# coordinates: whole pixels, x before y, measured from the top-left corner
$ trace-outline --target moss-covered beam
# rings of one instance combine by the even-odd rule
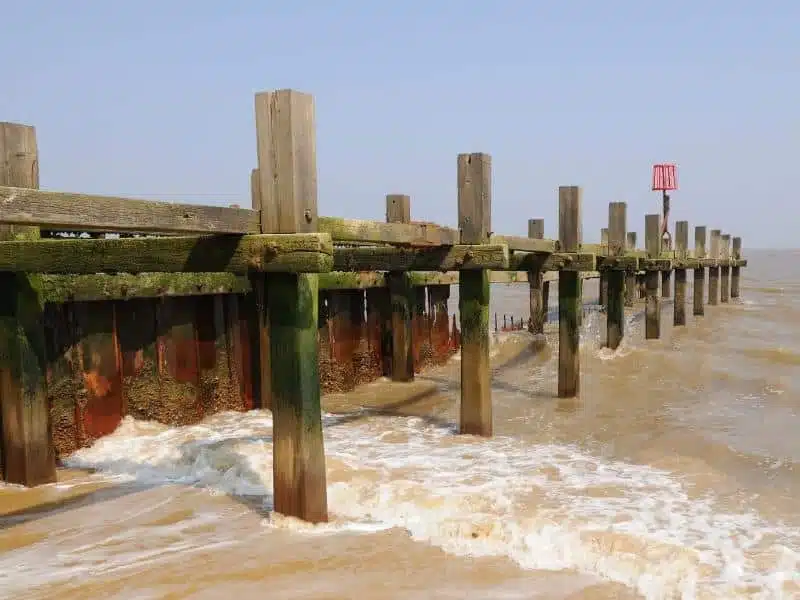
[[[493,269],[503,270],[509,267],[509,251],[505,245],[458,245],[447,247],[415,248],[381,247],[336,249],[334,253],[334,271],[370,271],[374,270],[393,271],[439,271]]]
[[[345,219],[333,217],[319,217],[319,231],[330,234],[335,241],[352,242],[366,242],[423,247],[428,246],[445,246],[454,245],[459,242],[459,230],[428,223],[390,223],[365,220]]]
[[[192,237],[60,240],[48,239],[34,242],[20,241],[0,242],[0,271],[29,272],[48,274],[93,274],[97,273],[188,272],[194,273],[225,272],[244,274],[250,272],[326,272],[331,270],[333,249],[331,238],[326,234],[309,233],[303,234],[230,235]]]
[[[138,298],[148,298],[170,296],[184,296],[240,293],[247,293],[252,290],[248,277],[229,273],[147,273],[133,274],[121,273],[117,274],[68,275],[45,275],[41,277],[44,302],[57,303],[77,301],[120,300]]]
[[[555,253],[558,249],[558,241],[538,238],[497,235],[490,236],[490,243],[507,245],[511,251],[520,251],[546,254]]]
[[[511,257],[509,266],[507,270],[516,271],[596,271],[596,258],[594,254],[578,253],[556,253],[547,255],[532,253],[514,253]]]

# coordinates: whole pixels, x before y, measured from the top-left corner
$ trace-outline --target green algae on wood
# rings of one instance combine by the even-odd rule
[[[228,273],[141,273],[137,274],[120,273],[116,274],[70,275],[42,275],[42,285],[45,302],[58,303],[75,301],[122,300],[137,298],[154,298],[168,296],[208,295],[234,293],[249,293],[251,285],[247,277]]]
[[[331,238],[326,234],[306,234],[228,235],[210,236],[148,238],[41,240],[34,242],[0,242],[0,270],[54,274],[136,273],[149,272],[227,272],[243,274],[251,272],[326,272],[331,270],[333,248]]]
[[[270,332],[274,450],[275,511],[285,514],[300,514],[309,521],[325,520],[327,503],[324,449],[322,429],[317,335],[318,331],[318,277],[310,274],[276,274],[266,278]]]
[[[492,245],[467,244],[454,246],[423,248],[367,247],[336,249],[334,253],[334,271],[370,271],[374,270],[397,271],[440,271],[482,269],[507,269],[509,262],[509,252],[507,247],[502,245]]]
[[[485,271],[465,271],[460,274],[459,291],[459,306],[461,333],[461,416],[460,420],[462,433],[486,436],[492,436],[492,412],[489,361],[489,314],[490,292],[489,272]]]

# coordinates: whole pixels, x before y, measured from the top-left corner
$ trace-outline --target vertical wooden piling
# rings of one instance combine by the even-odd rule
[[[530,315],[530,327],[529,331],[534,334],[542,334],[544,330],[544,324],[546,316],[547,308],[544,303],[543,292],[544,283],[543,278],[544,274],[541,270],[537,269],[528,273],[530,301],[529,299]],[[528,238],[542,239],[544,236],[544,219],[530,219],[528,222]]]
[[[720,299],[721,303],[729,303],[730,283],[730,267],[727,261],[730,259],[730,244],[731,238],[730,234],[725,234],[720,236],[720,256],[721,260],[726,262],[720,267]]]
[[[672,271],[666,270],[661,272],[661,297],[667,299],[671,297]]]
[[[658,295],[659,272],[651,270],[645,273],[646,300],[645,319],[645,339],[658,339],[660,335],[661,311],[661,300]],[[648,258],[658,258],[661,250],[660,223],[660,214],[648,214],[645,218],[645,242]]]
[[[580,274],[575,271],[560,270],[559,275],[559,348],[558,397],[567,398],[576,396],[580,389],[580,357],[579,353],[580,335],[580,319],[582,307],[582,300],[580,292]],[[561,250],[565,252],[575,252],[579,250],[582,239],[581,215],[582,191],[579,186],[560,186],[559,191],[559,239]]]
[[[253,323],[257,330],[256,335],[252,336],[258,341],[259,393],[259,408],[266,409],[271,409],[272,393],[272,384],[270,360],[270,347],[269,324],[267,306],[265,274],[257,273],[250,276],[256,309],[256,318]],[[259,170],[255,168],[251,172],[251,202],[253,210],[262,210],[261,180]]]
[[[730,294],[731,298],[740,298],[740,266],[733,266],[731,269],[731,289]],[[731,258],[738,261],[741,257],[741,237],[733,237],[732,242]]]
[[[635,270],[631,270],[626,273],[625,292],[625,307],[632,307],[636,298],[638,297],[637,286],[637,279]],[[637,237],[636,232],[627,232],[626,245],[628,251],[636,251]]]
[[[700,264],[693,272],[694,279],[693,288],[693,316],[704,316],[704,298],[705,276],[705,268]],[[705,226],[695,226],[695,245],[694,258],[704,260],[706,256],[706,245],[707,231]]]
[[[675,278],[674,317],[673,322],[675,326],[684,326],[686,323],[686,268],[675,268]],[[688,221],[677,221],[675,224],[675,250],[676,254],[675,258],[680,261],[685,260],[687,256],[689,226]]]
[[[390,295],[392,352],[391,369],[391,380],[401,382],[407,382],[414,380],[413,339],[413,333],[412,289],[410,285],[408,274],[403,272],[391,272],[386,275]],[[386,220],[390,223],[410,223],[410,197],[402,194],[388,194],[386,198]]]
[[[598,303],[600,307],[607,308],[608,296],[608,271],[602,270],[599,275],[599,294]],[[601,246],[604,252],[609,253],[609,228],[601,228]]]
[[[44,324],[44,308],[38,275],[2,272],[0,276],[0,462],[2,479],[6,482],[30,486],[56,481],[55,456],[46,379],[48,367],[46,359]],[[0,123],[0,185],[39,189],[38,149],[34,127],[10,123]],[[0,240],[39,239],[39,228],[33,227],[0,226]]]
[[[708,305],[718,305],[719,301],[719,280],[720,270],[716,261],[719,261],[720,255],[720,240],[721,230],[711,230],[710,235],[710,248],[709,257],[715,261],[715,266],[709,267],[709,279],[708,290],[709,294],[708,301]]]
[[[625,271],[620,269],[610,269],[606,271],[607,285],[607,344],[610,349],[616,349],[622,341],[624,334],[625,281],[626,275]],[[625,253],[626,243],[626,202],[611,202],[609,207],[608,250],[609,256],[620,256]]]
[[[275,273],[266,277],[266,293],[269,324],[273,427],[273,482],[275,511],[311,522],[323,522],[328,520],[325,457],[322,428],[317,336],[318,332],[318,276],[314,274]],[[316,143],[313,96],[292,90],[256,93],[255,103],[262,232],[290,233],[317,231],[317,186]]]
[[[459,307],[461,330],[461,418],[460,427],[461,433],[490,436],[493,428],[489,349],[489,311],[490,295],[489,272],[485,270],[466,270],[459,273]],[[458,207],[458,219],[462,244],[487,244],[491,230],[491,158],[487,153],[459,154],[457,163]]]

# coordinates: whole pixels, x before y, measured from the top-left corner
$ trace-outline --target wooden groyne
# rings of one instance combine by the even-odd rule
[[[491,226],[492,176],[488,153],[459,154],[456,165],[457,228],[412,221],[409,196],[387,194],[385,223],[318,216],[313,97],[289,89],[255,95],[258,167],[251,172],[252,208],[204,206],[39,190],[39,168],[34,127],[0,123],[0,456],[3,480],[30,486],[55,481],[57,458],[113,431],[125,414],[175,425],[191,423],[219,410],[269,408],[273,413],[274,501],[276,511],[315,522],[327,520],[326,481],[320,398],[322,392],[343,390],[383,375],[407,382],[425,366],[446,361],[456,350],[461,352],[460,432],[490,436],[493,424],[489,362],[490,282],[527,283],[530,293],[529,331],[543,333],[551,281],[558,280],[559,365],[558,393],[562,398],[579,394],[582,281],[600,276],[601,301],[607,313],[607,344],[614,350],[624,337],[624,307],[645,299],[645,338],[660,337],[661,300],[674,284],[674,325],[685,325],[686,269],[694,272],[693,313],[702,316],[705,304],[725,303],[739,295],[741,240],[712,229],[707,253],[705,226],[695,228],[695,250],[688,249],[689,222],[676,222],[675,249],[662,249],[660,214],[645,216],[645,249],[637,249],[624,201],[610,203],[608,227],[599,244],[583,244],[580,186],[560,186],[558,240],[544,239],[544,220],[530,219],[527,236],[496,235]],[[458,285],[458,318],[448,311],[451,285]]]

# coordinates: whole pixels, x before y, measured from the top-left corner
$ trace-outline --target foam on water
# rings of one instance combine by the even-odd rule
[[[650,467],[601,459],[571,446],[537,445],[502,436],[487,440],[454,435],[452,430],[415,417],[368,418],[344,424],[335,416],[326,415],[325,439],[329,474],[329,505],[335,522],[322,527],[305,526],[288,519],[272,518],[270,525],[318,535],[344,529],[368,531],[391,527],[405,528],[414,539],[430,543],[456,555],[507,556],[526,569],[572,569],[629,585],[649,598],[733,598],[747,590],[747,598],[782,598],[785,582],[800,586],[800,531],[767,522],[754,513],[732,514],[717,511],[713,498],[692,499],[676,476]],[[153,484],[172,483],[201,486],[217,492],[264,496],[267,508],[271,502],[271,416],[264,410],[245,414],[223,413],[200,425],[173,429],[126,419],[117,432],[72,455],[69,466],[98,468],[107,474]]]

